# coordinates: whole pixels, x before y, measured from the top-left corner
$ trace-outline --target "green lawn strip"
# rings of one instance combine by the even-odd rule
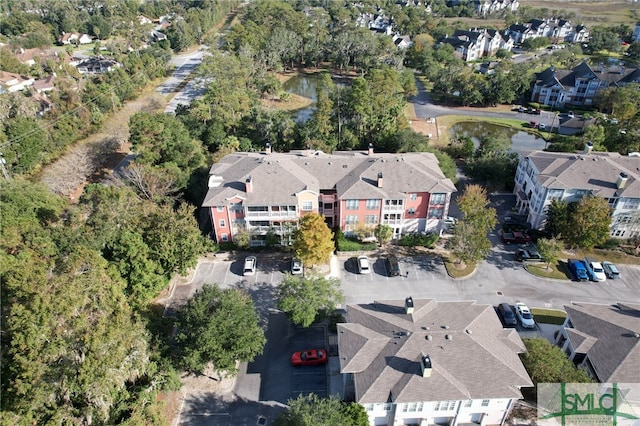
[[[566,262],[560,261],[555,265],[551,265],[549,270],[546,269],[547,265],[546,263],[529,263],[524,265],[525,269],[530,273],[536,276],[546,278],[566,280],[570,275],[567,269]]]
[[[567,316],[566,312],[560,310],[539,308],[530,308],[531,312],[535,319],[539,323],[561,325],[563,324]]]
[[[442,256],[448,275],[454,278],[463,278],[469,276],[475,269],[477,265],[473,263],[466,264],[464,268],[459,268],[459,265],[454,264],[452,260],[447,256]]]
[[[570,258],[576,258],[581,260],[587,257],[593,258],[597,261],[602,261],[606,260],[614,263],[625,264],[636,264],[640,263],[640,257],[629,255],[619,250],[615,250],[593,249],[589,251],[585,250],[577,249],[570,251],[565,251],[563,254]]]

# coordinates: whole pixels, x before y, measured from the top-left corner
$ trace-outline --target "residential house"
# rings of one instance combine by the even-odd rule
[[[95,56],[83,60],[75,66],[81,74],[96,74],[108,72],[120,67],[122,65],[113,59],[99,56]]]
[[[77,44],[77,45],[82,44],[89,44],[93,42],[92,38],[88,34],[78,33],[64,33],[58,39],[59,43],[64,45]]]
[[[47,78],[39,79],[35,80],[33,86],[37,93],[42,93],[52,91],[54,88],[54,83],[56,76],[55,72],[53,74],[46,77]]]
[[[477,14],[484,15],[490,14],[498,12],[505,10],[511,12],[516,12],[519,7],[519,2],[516,0],[474,0],[475,10]]]
[[[393,34],[393,23],[391,18],[387,17],[380,8],[377,13],[361,13],[356,20],[356,26],[363,27],[367,28],[378,33],[389,35]]]
[[[15,92],[23,90],[28,87],[34,85],[34,79],[31,77],[23,77],[18,74],[4,71],[0,71],[0,87],[3,92]]]
[[[582,24],[575,28],[570,21],[562,19],[532,19],[525,23],[517,23],[513,24],[507,29],[507,33],[513,38],[515,43],[521,43],[526,40],[541,37],[549,37],[554,43],[561,42],[582,42],[587,40],[589,36],[588,30]]]
[[[582,116],[577,115],[573,117],[562,117],[559,121],[557,129],[557,133],[564,135],[576,135],[580,134],[584,132],[586,128],[596,123],[596,118],[589,118]]]
[[[518,355],[526,350],[516,330],[503,328],[492,306],[479,304],[474,301],[456,301],[446,302],[408,297],[404,300],[377,301],[369,304],[351,304],[346,306],[346,322],[337,324],[340,370],[343,375],[344,393],[365,407],[371,425],[503,424],[515,401],[522,398],[521,388],[533,385]]]
[[[414,153],[396,154],[374,153],[372,148],[366,151],[335,152],[331,154],[310,150],[293,151],[286,153],[274,153],[268,145],[266,151],[261,153],[235,153],[226,156],[211,166],[207,194],[202,205],[209,211],[214,236],[217,242],[233,241],[234,235],[242,231],[248,231],[252,247],[266,244],[266,234],[274,232],[279,235],[283,244],[288,244],[288,239],[299,218],[308,213],[322,214],[330,228],[338,227],[349,236],[361,227],[371,230],[380,223],[393,228],[395,238],[408,233],[440,230],[447,215],[452,193],[457,190],[452,182],[444,176],[434,155],[429,153]]]
[[[640,369],[640,304],[620,302],[612,305],[583,303],[574,303],[570,305],[564,305],[567,316],[560,333],[556,336],[556,343],[575,364],[585,369],[593,379],[601,383],[623,383],[636,382]]]
[[[527,215],[527,221],[535,229],[543,229],[546,223],[548,207],[553,200],[562,200],[575,203],[585,196],[594,196],[606,199],[611,209],[611,224],[610,233],[612,237],[623,238],[640,237],[640,158],[634,154],[624,155],[616,153],[592,152],[588,143],[585,150],[582,154],[535,151],[521,157],[516,171],[514,192],[516,196],[516,208],[519,214]]]
[[[17,59],[22,63],[30,66],[35,65],[37,59],[40,63],[44,63],[46,60],[51,59],[58,60],[58,55],[56,51],[52,49],[42,50],[44,49],[36,48],[28,49],[20,48],[16,53]]]
[[[509,37],[505,38],[496,30],[474,28],[467,31],[463,30],[456,30],[451,37],[446,37],[439,42],[452,45],[455,51],[463,60],[468,61],[476,60],[485,57],[494,56],[496,52],[500,49],[510,50],[513,46],[513,42]]]
[[[599,90],[610,87],[620,87],[632,83],[640,83],[640,70],[622,65],[608,66],[602,64],[595,66],[588,65],[587,61],[583,61],[571,70],[557,70],[552,66],[541,72],[536,74],[536,79],[532,91],[531,100],[540,104],[557,108],[562,108],[572,106],[588,107],[595,106],[596,97]]]
[[[410,36],[406,35],[402,36],[396,34],[396,35],[393,36],[393,41],[396,46],[400,49],[406,49],[410,47],[413,43],[411,40]]]

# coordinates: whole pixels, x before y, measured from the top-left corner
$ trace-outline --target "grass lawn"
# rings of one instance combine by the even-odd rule
[[[566,312],[559,310],[552,309],[534,308],[530,308],[531,312],[537,322],[540,323],[562,325],[567,316]]]
[[[636,256],[632,256],[620,251],[616,250],[593,249],[589,251],[577,249],[572,251],[565,250],[564,255],[571,258],[583,259],[586,257],[590,257],[599,261],[606,260],[614,263],[625,264],[631,264],[636,265],[640,263],[640,258]]]
[[[546,269],[546,263],[535,263],[525,264],[525,269],[530,273],[537,276],[544,278],[558,279],[565,280],[569,279],[570,275],[568,272],[566,264],[564,261],[560,261],[555,265],[551,265],[549,270]]]
[[[448,256],[443,256],[443,259],[448,275],[454,278],[463,278],[469,276],[475,269],[477,265],[474,263],[465,264],[464,268],[460,268],[460,265],[456,265]]]

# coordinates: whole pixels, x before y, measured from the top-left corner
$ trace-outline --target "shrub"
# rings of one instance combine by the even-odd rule
[[[377,249],[377,245],[375,242],[371,243],[362,243],[357,240],[353,238],[346,237],[342,235],[337,238],[337,247],[338,251],[369,251]]]
[[[620,245],[620,240],[619,240],[615,238],[610,238],[606,241],[600,246],[598,248],[610,250],[618,248]]]
[[[434,233],[420,234],[422,233],[414,233],[405,235],[400,239],[399,244],[402,246],[410,247],[421,246],[429,248],[433,248],[435,244],[439,239],[438,235]]]

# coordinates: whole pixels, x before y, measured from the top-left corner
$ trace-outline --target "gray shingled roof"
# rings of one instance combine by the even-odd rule
[[[602,197],[612,197],[616,196],[635,198],[640,197],[640,158],[612,153],[593,152],[588,154],[558,153],[535,151],[526,155],[539,172],[536,179],[544,187],[558,189],[582,189],[592,191],[594,195]],[[623,189],[617,189],[616,182],[621,172],[628,174],[628,180]]]
[[[640,370],[640,320],[640,304],[619,303],[615,305],[587,304],[564,305],[574,329],[574,333],[568,334],[574,348],[587,349],[579,352],[586,354],[598,377],[601,382],[628,382],[638,378]],[[587,340],[593,340],[585,346],[582,338],[577,341],[572,340],[576,337],[575,332],[580,332],[582,336],[589,336]]]
[[[404,300],[394,300],[347,306],[347,323],[338,325],[338,346],[342,373],[354,373],[356,399],[359,403],[432,401],[495,398],[521,398],[520,387],[533,385],[518,356],[525,348],[516,331],[503,329],[492,306],[480,305],[472,301],[440,302],[430,299],[414,299],[414,314],[405,315]],[[429,355],[432,362],[431,377],[422,377],[420,362],[423,355]]]
[[[429,153],[416,153],[394,154],[376,153],[369,155],[363,151],[339,152],[331,154],[309,151],[299,151],[288,153],[235,153],[226,156],[210,168],[210,175],[219,177],[221,184],[216,187],[210,187],[203,203],[204,207],[226,205],[228,199],[237,196],[244,198],[246,205],[261,205],[278,203],[291,204],[295,202],[295,194],[303,190],[316,191],[335,189],[339,198],[380,198],[389,199],[406,197],[406,193],[426,191],[444,193],[455,192],[456,188],[451,181],[442,174],[435,156]],[[253,190],[248,195],[245,190],[245,180],[251,175]],[[383,187],[377,187],[377,178],[379,173],[383,173]]]

